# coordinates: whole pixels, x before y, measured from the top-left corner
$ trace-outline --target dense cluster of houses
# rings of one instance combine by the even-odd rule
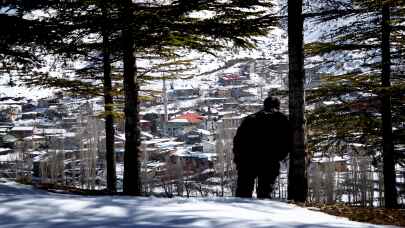
[[[162,90],[149,93],[149,99],[141,103],[140,124],[142,135],[142,151],[143,171],[159,179],[169,172],[165,172],[174,165],[181,166],[185,173],[192,175],[214,169],[215,163],[224,151],[218,151],[218,142],[229,142],[244,115],[259,110],[262,106],[261,101],[267,93],[255,80],[251,80],[251,64],[241,64],[238,70],[232,73],[218,73],[216,80],[212,81],[209,89],[203,92],[199,85],[190,83],[179,86],[171,81],[163,96]],[[80,176],[86,175],[101,176],[96,183],[102,182],[105,164],[104,159],[104,147],[102,140],[104,136],[102,119],[98,118],[98,114],[103,111],[103,100],[99,98],[88,99],[65,97],[61,92],[52,97],[34,101],[21,97],[0,97],[0,175],[19,176],[32,176],[43,181],[56,181],[75,184],[79,183]],[[125,137],[123,133],[124,125],[119,119],[116,123],[116,159],[119,164],[123,162],[123,157]],[[96,171],[85,171],[90,164]],[[167,101],[165,109],[164,100],[165,95]],[[228,149],[227,156],[231,156]]]
[[[207,89],[194,84],[179,86],[171,81],[168,88],[157,91],[148,91],[149,98],[141,103],[140,124],[142,141],[141,148],[142,171],[145,185],[155,186],[182,178],[191,181],[205,179],[208,183],[223,184],[227,177],[235,174],[232,162],[232,143],[233,137],[243,117],[262,108],[262,101],[268,93],[285,88],[287,84],[284,79],[286,74],[284,65],[273,66],[261,72],[260,61],[256,61],[256,73],[250,73],[253,63],[240,65],[238,70],[232,73],[219,73]],[[61,92],[51,97],[35,101],[20,97],[0,97],[0,177],[10,177],[25,178],[40,182],[57,183],[79,187],[105,186],[105,165],[104,124],[100,114],[104,111],[102,98],[89,99],[66,97]],[[353,161],[348,157],[324,161],[321,156],[314,156],[310,169],[311,175],[317,175],[326,169],[332,169],[337,173],[347,173]],[[115,141],[115,148],[118,180],[122,179],[125,136],[124,131],[124,122],[117,118],[115,125],[116,130]],[[307,83],[308,88],[319,86],[319,75],[313,73]],[[284,112],[288,106],[282,98],[282,108]],[[286,179],[278,183],[285,188]],[[328,177],[321,176],[321,180],[327,181]],[[311,182],[312,185],[325,183]],[[286,177],[286,172],[282,171],[282,176]],[[279,197],[285,194],[280,190]],[[327,196],[335,199],[337,195]],[[330,182],[327,186],[333,186]]]
[[[29,100],[23,97],[0,97],[0,175],[11,177],[31,177],[35,180],[77,185],[83,184],[82,176],[92,176],[94,184],[102,184],[105,173],[103,120],[97,116],[103,111],[103,102],[101,98],[89,99],[66,97],[61,92],[51,97],[37,100]],[[212,89],[203,92],[198,85],[178,86],[174,83],[170,83],[166,93],[167,101],[167,108],[163,107],[163,96],[157,92],[152,98],[141,104],[140,123],[142,139],[142,171],[156,179],[167,178],[168,170],[175,166],[182,166],[183,174],[194,175],[213,170],[218,157],[216,141],[222,136],[217,134],[218,127],[223,128],[222,122],[230,117],[238,119],[242,118],[241,114],[255,111],[261,108],[260,99],[257,92],[257,86],[249,80],[250,76],[246,71],[247,67],[242,65],[239,72],[218,74],[217,80],[212,82]],[[117,171],[121,171],[120,166],[123,161],[123,157],[125,137],[123,133],[124,125],[120,119],[116,121],[116,151]],[[89,171],[89,166],[96,171]]]

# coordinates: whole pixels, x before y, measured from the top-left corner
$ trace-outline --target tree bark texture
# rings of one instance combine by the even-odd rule
[[[394,149],[392,125],[391,102],[391,96],[389,92],[389,88],[391,85],[390,81],[391,67],[390,40],[390,10],[388,3],[384,2],[382,8],[382,38],[381,42],[382,60],[382,86],[385,87],[381,97],[382,105],[381,107],[382,121],[383,155],[384,190],[385,208],[394,208],[398,206],[397,203],[396,177],[395,168]]]
[[[140,152],[139,148],[140,142],[139,118],[138,115],[139,112],[138,99],[139,84],[138,86],[136,71],[137,73],[135,54],[135,44],[133,34],[133,27],[132,23],[133,17],[133,13],[132,0],[125,0],[122,7],[123,23],[125,23],[122,33],[123,56],[124,70],[123,80],[124,80],[125,105],[124,109],[125,117],[125,140],[124,166],[123,189],[124,194],[137,196],[141,195],[140,166],[139,156]]]
[[[112,84],[111,74],[110,51],[109,32],[107,27],[108,23],[107,10],[106,6],[104,4],[103,9],[103,15],[105,20],[102,26],[103,46],[103,76],[104,98],[105,115],[106,153],[106,171],[107,187],[108,191],[113,193],[116,192],[116,166],[114,144],[115,140],[114,139],[114,123],[113,114],[114,110],[113,107]]]
[[[289,74],[288,78],[289,82],[289,116],[293,130],[293,141],[292,150],[290,154],[290,158],[288,180],[288,199],[300,202],[305,202],[307,195],[307,187],[308,189],[307,176],[306,145],[304,111],[305,113],[305,97],[304,84],[305,80],[304,61],[303,38],[303,25],[304,19],[302,13],[303,0],[288,0],[288,42],[289,64]]]

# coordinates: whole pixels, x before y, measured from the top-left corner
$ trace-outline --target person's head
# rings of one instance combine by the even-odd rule
[[[280,103],[279,99],[275,97],[270,96],[268,97],[264,100],[264,110],[266,111],[279,110],[280,108]]]

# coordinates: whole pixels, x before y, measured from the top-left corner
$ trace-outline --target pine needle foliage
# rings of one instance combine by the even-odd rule
[[[307,113],[310,130],[310,147],[315,151],[322,151],[330,144],[339,143],[354,148],[354,144],[361,144],[365,147],[361,154],[372,156],[375,165],[385,164],[385,152],[387,144],[390,140],[396,146],[393,155],[394,162],[404,165],[405,152],[402,148],[405,143],[404,138],[400,139],[404,128],[403,115],[405,107],[403,99],[405,95],[404,90],[405,83],[402,70],[404,66],[403,56],[404,46],[398,39],[403,36],[404,31],[400,26],[405,20],[403,10],[405,6],[402,1],[391,1],[359,0],[353,2],[349,7],[339,12],[337,11],[331,16],[317,18],[319,23],[332,20],[341,21],[340,26],[331,29],[323,42],[312,43],[306,45],[306,52],[307,56],[320,55],[345,56],[343,64],[361,60],[362,64],[353,69],[346,69],[346,74],[336,75],[330,75],[323,77],[320,87],[308,93],[307,102],[314,104],[316,108]],[[390,128],[394,128],[392,140],[385,138],[387,110],[389,110]],[[396,197],[385,202],[387,207],[395,206]],[[384,10],[392,13],[389,21],[384,18]],[[343,147],[340,153],[344,153],[348,150]],[[384,48],[384,44],[388,44],[388,48]]]

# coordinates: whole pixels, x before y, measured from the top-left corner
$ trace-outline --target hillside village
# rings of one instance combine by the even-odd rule
[[[185,1],[181,0],[64,1],[0,0],[0,17],[5,31],[0,34],[0,203],[2,227],[222,227],[405,227],[405,54],[405,0],[376,1],[320,0],[230,0]]]
[[[281,112],[288,113],[288,107],[286,94],[288,65],[279,61],[257,59],[238,62],[205,76],[200,76],[190,79],[156,80],[152,85],[145,85],[141,94],[148,98],[140,103],[140,124],[142,140],[141,149],[141,165],[143,190],[146,195],[183,196],[205,196],[209,195],[230,196],[235,188],[236,171],[232,161],[232,143],[233,137],[243,117],[262,108],[262,101],[268,94],[277,95],[281,100]],[[71,97],[61,92],[56,92],[51,96],[38,99],[31,99],[21,96],[2,94],[0,98],[0,175],[30,181],[40,185],[47,184],[75,187],[86,189],[103,189],[106,185],[106,177],[104,125],[102,115],[104,102],[102,98]],[[373,160],[365,154],[365,144],[353,143],[345,147],[346,149],[335,156],[327,156],[322,152],[312,154],[309,170],[310,199],[319,202],[359,202],[363,205],[382,205],[382,187],[383,183],[381,170],[373,165]],[[116,169],[118,181],[118,189],[122,189],[124,145],[125,141],[123,118],[117,118],[115,125],[115,139]],[[318,68],[315,64],[308,64],[306,83],[306,91],[316,89],[321,83],[320,73],[328,70]],[[287,162],[283,162],[281,174],[273,192],[273,197],[286,199],[287,189]],[[398,165],[397,182],[404,187],[405,180],[404,171]],[[333,104],[333,100],[307,105],[306,109]],[[117,110],[123,107],[118,103],[122,98],[116,96]],[[365,107],[361,102],[357,106],[360,111]]]
[[[220,196],[232,195],[235,187],[236,171],[232,161],[232,139],[243,117],[261,109],[263,100],[268,94],[277,95],[282,100],[281,111],[287,113],[288,107],[284,91],[287,86],[286,77],[286,65],[282,64],[262,67],[269,62],[258,60],[253,62],[239,63],[225,71],[218,71],[213,76],[200,80],[205,84],[185,81],[178,81],[157,82],[161,87],[155,85],[148,100],[141,103],[140,124],[142,139],[141,152],[143,186],[145,194],[172,196],[176,195],[197,196],[215,195]],[[69,97],[58,91],[52,96],[36,100],[32,100],[22,97],[8,97],[4,95],[0,98],[0,175],[27,181],[40,185],[56,185],[88,189],[103,189],[106,184],[106,174],[103,113],[103,98]],[[347,151],[345,156],[325,157],[321,154],[314,154],[309,170],[311,195],[313,200],[329,202],[336,201],[352,202],[360,201],[375,205],[380,203],[381,179],[367,156],[350,156],[351,152]],[[123,119],[117,119],[115,126],[116,132],[115,139],[116,169],[118,180],[118,189],[122,188],[124,144],[125,140]],[[281,174],[273,192],[273,197],[286,198],[287,174],[287,163],[283,162]],[[308,78],[306,84],[307,90],[315,89],[320,83],[320,77],[315,69],[307,69]],[[349,186],[359,186],[353,194],[348,193]],[[362,149],[362,144],[351,145],[357,151]],[[404,183],[400,175],[397,182]],[[364,179],[362,183],[356,182],[357,179]]]
[[[269,93],[286,88],[286,82],[281,79],[285,77],[284,65],[274,66],[276,70],[272,73],[261,71],[263,63],[238,63],[232,68],[234,72],[217,72],[211,81],[208,88],[202,88],[185,80],[181,84],[167,81],[167,89],[161,88],[153,92],[148,101],[141,103],[140,124],[142,139],[142,170],[144,179],[145,191],[151,194],[157,193],[174,194],[173,189],[179,192],[183,187],[176,187],[170,190],[168,186],[178,183],[179,178],[186,178],[192,187],[202,192],[202,187],[206,188],[206,194],[229,195],[233,187],[234,170],[231,151],[233,136],[243,117],[262,108],[262,101]],[[102,114],[103,110],[103,98],[71,98],[58,91],[52,96],[36,100],[32,100],[22,97],[0,96],[0,176],[31,180],[37,183],[49,183],[93,189],[102,188],[105,184],[105,151]],[[118,180],[122,182],[123,157],[125,137],[123,120],[118,119],[115,126],[116,130],[115,142]],[[307,85],[314,86],[320,80],[313,80]],[[287,110],[287,106],[283,100],[283,113]],[[265,83],[271,87],[264,87]],[[166,91],[165,97],[162,91]]]

